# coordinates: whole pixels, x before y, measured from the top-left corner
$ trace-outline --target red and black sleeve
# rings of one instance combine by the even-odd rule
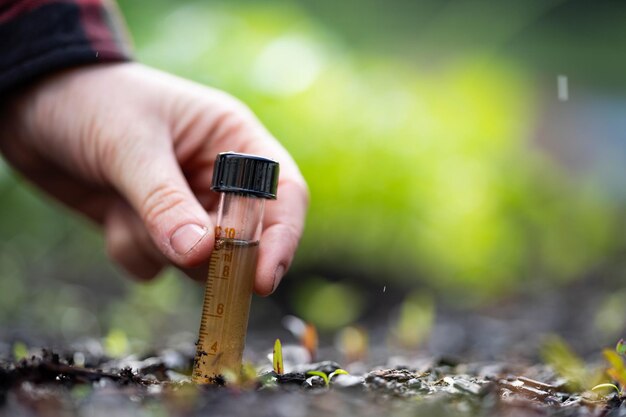
[[[120,15],[113,0],[0,0],[0,99],[5,93],[48,73],[68,67],[90,63],[124,61],[129,60],[131,56],[128,40]]]

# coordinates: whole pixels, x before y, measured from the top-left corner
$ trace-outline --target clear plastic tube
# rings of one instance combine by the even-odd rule
[[[244,349],[251,299],[254,284],[265,199],[242,193],[221,192],[215,231],[215,247],[210,259],[208,277],[205,289],[205,296],[192,378],[195,383],[212,383],[220,375],[229,372],[239,373]]]

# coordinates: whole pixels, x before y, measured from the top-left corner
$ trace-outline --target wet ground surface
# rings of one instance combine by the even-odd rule
[[[79,341],[66,348],[55,345],[54,352],[33,347],[46,345],[29,343],[28,356],[20,361],[13,360],[11,337],[4,334],[0,339],[0,416],[170,416],[327,416],[378,416],[383,415],[406,416],[591,416],[626,417],[626,398],[613,391],[599,395],[582,388],[572,388],[571,381],[543,362],[539,353],[546,336],[554,333],[562,335],[587,362],[602,367],[601,348],[614,345],[616,335],[623,336],[623,327],[612,334],[599,332],[597,324],[598,313],[619,288],[592,279],[540,296],[520,298],[469,313],[452,309],[438,308],[436,321],[428,340],[414,352],[390,349],[385,342],[385,323],[371,324],[369,331],[371,343],[369,354],[364,362],[347,363],[328,340],[322,340],[315,364],[298,359],[298,348],[293,345],[284,346],[286,374],[276,376],[267,357],[274,337],[283,337],[279,331],[253,331],[249,336],[249,348],[257,376],[238,383],[224,386],[197,386],[189,381],[194,351],[193,334],[174,338],[180,341],[145,354],[113,359],[106,356],[100,340]],[[330,376],[341,365],[350,375],[336,374],[327,384],[323,378],[309,373],[314,370]]]
[[[5,362],[0,365],[0,415],[13,416],[43,415],[48,416],[82,415],[87,416],[168,416],[218,415],[223,416],[298,416],[351,415],[374,416],[389,414],[397,415],[546,416],[626,416],[626,402],[614,392],[603,397],[589,392],[572,392],[565,380],[545,365],[525,366],[494,362],[459,363],[443,358],[426,358],[407,360],[405,365],[375,367],[362,372],[334,375],[327,384],[322,377],[308,373],[315,370],[330,376],[340,365],[330,361],[292,366],[291,372],[281,375],[259,369],[259,376],[240,383],[223,386],[198,386],[190,382],[185,374],[191,365],[192,352],[165,350],[154,355],[139,359],[131,357],[114,361],[94,357],[87,351],[61,355],[46,351],[16,363]]]

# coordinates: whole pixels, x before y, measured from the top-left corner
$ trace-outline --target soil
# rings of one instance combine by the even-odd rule
[[[305,416],[342,415],[376,416],[391,413],[398,416],[422,414],[432,416],[502,416],[626,416],[626,401],[615,393],[605,397],[569,392],[565,381],[546,366],[516,366],[500,363],[453,363],[445,359],[421,359],[392,369],[376,368],[365,372],[333,376],[328,387],[321,377],[306,374],[310,371],[320,371],[330,375],[340,365],[330,361],[299,365],[290,373],[278,376],[272,371],[261,371],[259,376],[242,384],[227,384],[220,380],[216,385],[201,386],[193,384],[183,372],[191,368],[193,354],[171,350],[137,360],[131,357],[121,360],[89,357],[88,352],[73,352],[72,356],[45,351],[41,354],[15,363],[5,362],[0,365],[0,416],[63,416],[67,415],[104,416],[168,415],[181,416],[211,415],[228,416],[266,415],[271,416]],[[76,356],[87,358],[84,366],[73,365]]]
[[[100,341],[93,339],[72,345],[71,350],[30,350],[30,357],[18,361],[12,360],[7,336],[0,345],[0,416],[208,416],[246,416],[250,415],[295,417],[314,416],[415,416],[591,416],[626,417],[626,399],[615,392],[603,396],[570,388],[569,382],[540,360],[538,353],[542,337],[553,332],[564,336],[575,350],[591,362],[601,363],[600,348],[614,344],[612,335],[601,337],[592,324],[593,313],[617,287],[592,279],[543,295],[509,300],[505,303],[471,313],[441,308],[428,342],[420,348],[418,356],[384,347],[384,323],[370,324],[371,349],[366,363],[341,363],[341,356],[331,349],[329,340],[322,340],[317,363],[303,363],[293,352],[298,348],[283,345],[287,374],[275,375],[263,352],[269,352],[272,344],[253,332],[248,335],[249,348],[255,355],[257,376],[236,384],[217,379],[213,385],[200,386],[189,382],[195,349],[192,340],[139,356],[114,359],[104,356]],[[327,385],[321,377],[307,372],[318,371],[329,375],[341,366],[351,374],[334,376]]]

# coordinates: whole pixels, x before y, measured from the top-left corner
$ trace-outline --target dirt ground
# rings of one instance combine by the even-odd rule
[[[294,357],[283,375],[274,374],[266,357],[269,346],[262,346],[254,332],[249,335],[249,349],[255,353],[257,377],[223,386],[197,386],[189,380],[194,351],[193,340],[185,341],[176,346],[116,359],[105,357],[100,340],[87,340],[53,351],[30,346],[28,357],[18,361],[12,359],[11,343],[0,339],[0,416],[201,416],[326,416],[428,415],[433,416],[626,416],[626,399],[615,392],[598,394],[572,384],[568,377],[540,359],[541,345],[549,334],[560,334],[588,363],[602,367],[600,350],[612,336],[601,335],[593,325],[594,313],[614,290],[613,284],[584,280],[574,285],[538,296],[520,297],[470,313],[447,307],[438,308],[436,321],[428,341],[416,353],[391,349],[383,343],[384,323],[372,323],[370,355],[365,361],[348,363],[323,338],[316,363],[299,363]],[[329,375],[341,366],[349,375],[335,375],[327,384],[322,377],[308,373],[314,370]],[[295,346],[286,345],[286,362]]]

